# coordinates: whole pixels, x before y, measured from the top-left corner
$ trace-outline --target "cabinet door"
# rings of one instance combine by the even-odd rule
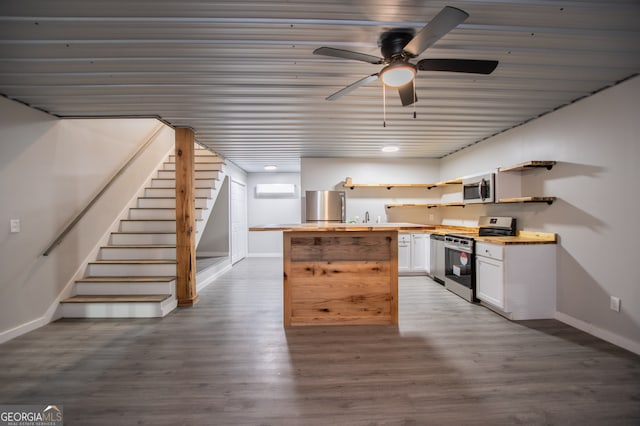
[[[398,273],[408,272],[412,271],[411,270],[411,245],[410,240],[408,241],[399,238],[398,245]]]
[[[430,241],[425,234],[412,234],[411,268],[413,272],[427,272],[429,262],[428,249],[428,245]]]
[[[476,256],[476,263],[477,298],[493,305],[504,310],[504,273],[503,262],[480,256]]]
[[[424,243],[425,251],[425,272],[429,274],[431,273],[431,243],[430,234],[423,234],[425,239]]]

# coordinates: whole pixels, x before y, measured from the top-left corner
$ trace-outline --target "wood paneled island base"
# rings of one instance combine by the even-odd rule
[[[398,303],[397,230],[355,231],[340,230],[330,231],[289,230],[283,232],[284,244],[284,326],[367,324],[398,324]]]

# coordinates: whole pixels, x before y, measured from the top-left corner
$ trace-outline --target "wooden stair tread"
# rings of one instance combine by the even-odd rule
[[[89,262],[89,264],[174,264],[177,262],[174,260],[169,260],[157,259],[147,260],[141,259],[143,260],[98,260]]]
[[[164,187],[148,186],[144,188],[147,189],[176,189],[173,187]],[[209,185],[204,185],[206,186],[195,186],[194,189],[203,189],[210,190],[213,188]],[[154,178],[154,180],[167,181],[175,181],[175,179],[171,178]],[[199,180],[211,180],[214,178],[203,178]],[[144,198],[146,197],[142,197],[140,198]]]
[[[174,222],[177,220],[175,219],[167,219],[157,218],[147,219],[141,218],[143,219],[121,219],[121,222]]]
[[[177,220],[173,219],[163,219],[159,218],[157,219],[121,219],[121,222],[174,222]],[[197,221],[201,221],[204,219],[198,218],[194,219]]]
[[[169,232],[165,231],[113,231],[115,232],[111,232],[111,234],[160,234],[174,234],[177,232],[173,231]]]
[[[78,295],[62,300],[62,303],[129,303],[152,302],[156,303],[161,302],[171,297],[169,294],[154,294],[150,295]]]
[[[201,164],[224,164],[224,160],[209,156],[205,156],[199,155],[199,157],[211,157],[211,160],[213,161],[201,161],[197,163]],[[164,163],[166,164],[175,164],[175,160],[169,160]]]
[[[100,248],[117,249],[123,248],[127,249],[131,248],[132,249],[138,249],[159,248],[176,248],[176,245],[166,244],[151,244],[147,245],[133,244],[125,245],[127,244],[123,244],[121,245],[109,245],[103,246]]]
[[[175,199],[175,197],[155,196],[145,196],[143,197],[138,197],[138,199],[152,199],[156,200],[161,199]],[[202,197],[196,196],[195,199],[211,199],[211,197]],[[195,188],[198,189],[211,189],[209,188]],[[169,188],[159,188],[160,189],[171,189]],[[154,188],[154,189],[158,189],[158,188]]]
[[[77,280],[74,282],[93,283],[118,282],[121,283],[133,283],[137,282],[141,283],[152,282],[170,282],[175,280],[177,276],[159,276],[131,277],[119,277],[89,276]]]
[[[131,207],[130,210],[177,210],[173,207]],[[196,207],[196,210],[202,210],[204,209],[200,207]]]

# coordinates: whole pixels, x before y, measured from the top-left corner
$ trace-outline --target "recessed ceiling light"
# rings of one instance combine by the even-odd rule
[[[277,166],[275,165],[265,165],[264,168],[265,171],[273,171],[277,170]]]
[[[382,152],[388,153],[397,152],[399,149],[399,147],[394,145],[389,145],[391,146],[385,146],[382,148]]]

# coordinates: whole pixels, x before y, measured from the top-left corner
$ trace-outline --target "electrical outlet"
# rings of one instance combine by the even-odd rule
[[[620,306],[621,302],[620,298],[612,296],[610,298],[610,309],[614,311],[619,312],[620,310]]]
[[[20,224],[20,220],[18,219],[13,219],[11,220],[10,221],[10,232],[13,233],[19,233],[21,229]]]

